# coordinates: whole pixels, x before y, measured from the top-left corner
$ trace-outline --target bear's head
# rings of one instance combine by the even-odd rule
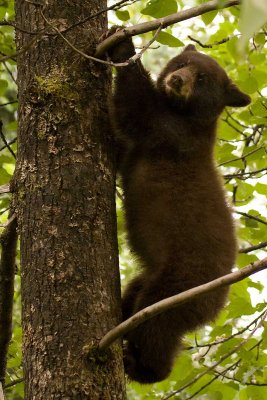
[[[216,119],[226,106],[240,107],[248,105],[251,101],[249,96],[239,90],[216,61],[210,57],[197,51],[194,45],[188,45],[181,54],[173,58],[166,66],[161,73],[157,82],[157,86],[160,92],[167,96],[173,105],[179,109],[179,111],[203,118]]]

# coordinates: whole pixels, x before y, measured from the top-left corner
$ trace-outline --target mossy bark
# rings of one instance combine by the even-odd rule
[[[76,400],[91,399],[124,399],[125,395],[121,348],[119,343],[112,347],[104,357],[85,357],[84,346],[95,346],[104,334],[120,321],[120,288],[118,264],[116,231],[114,149],[108,118],[107,101],[111,80],[110,70],[104,66],[84,59],[67,45],[59,36],[41,36],[26,52],[18,56],[19,115],[18,160],[15,177],[16,203],[21,242],[22,300],[23,311],[25,400],[64,399]],[[77,1],[59,0],[47,0],[44,12],[45,17],[55,26],[61,30],[106,7],[106,0]],[[106,14],[102,14],[68,31],[65,36],[76,46],[93,55],[99,37],[107,26]],[[39,5],[16,0],[16,24],[27,31],[39,31],[46,27]],[[31,41],[33,36],[17,29],[16,40],[18,50]]]

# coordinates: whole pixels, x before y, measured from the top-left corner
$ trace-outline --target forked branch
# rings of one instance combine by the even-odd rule
[[[97,47],[95,57],[99,58],[112,46],[128,37],[137,35],[158,29],[160,27],[165,28],[176,23],[201,15],[205,13],[219,9],[219,4],[220,2],[216,0],[212,0],[195,7],[172,14],[163,18],[157,19],[128,27],[121,30],[106,39]],[[240,0],[229,0],[224,3],[223,8],[226,8],[240,4]]]

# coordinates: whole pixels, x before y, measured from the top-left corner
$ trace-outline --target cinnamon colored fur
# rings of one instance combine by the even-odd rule
[[[227,204],[220,174],[214,162],[213,152],[216,135],[216,126],[218,118],[225,106],[244,106],[250,103],[249,97],[238,89],[230,80],[223,69],[211,58],[197,51],[191,44],[179,55],[170,61],[160,75],[156,86],[139,60],[126,67],[118,67],[112,109],[112,117],[117,139],[123,151],[120,161],[120,169],[125,199],[124,204],[129,244],[139,259],[143,270],[128,285],[122,299],[123,318],[127,319],[139,310],[163,299],[212,280],[230,272],[235,260],[236,242],[231,212]],[[171,371],[175,357],[182,347],[182,339],[185,333],[193,330],[215,319],[225,302],[228,290],[223,288],[152,318],[126,335],[125,369],[130,378],[144,384],[164,380]],[[109,50],[109,57],[115,62],[123,62],[136,53],[130,38]]]

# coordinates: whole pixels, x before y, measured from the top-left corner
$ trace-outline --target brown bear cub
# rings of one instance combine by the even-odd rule
[[[230,272],[235,262],[236,242],[231,211],[226,201],[222,181],[214,160],[213,152],[216,136],[217,120],[225,106],[241,107],[250,104],[250,98],[236,87],[216,61],[197,51],[193,45],[189,45],[177,56],[172,59],[162,71],[155,85],[139,60],[124,67],[118,67],[111,109],[112,120],[119,148],[123,150],[119,165],[125,198],[124,205],[129,244],[139,259],[143,269],[128,285],[122,299],[123,320],[127,319],[138,311],[156,302],[212,280]],[[184,334],[214,320],[225,303],[228,289],[222,288],[155,317],[140,325],[126,335],[125,368],[129,378],[142,383],[150,383],[164,380],[171,371],[175,357],[182,348],[182,339]],[[109,50],[109,57],[114,62],[124,62],[136,53],[131,39],[127,39]],[[118,28],[113,28],[110,35]]]

